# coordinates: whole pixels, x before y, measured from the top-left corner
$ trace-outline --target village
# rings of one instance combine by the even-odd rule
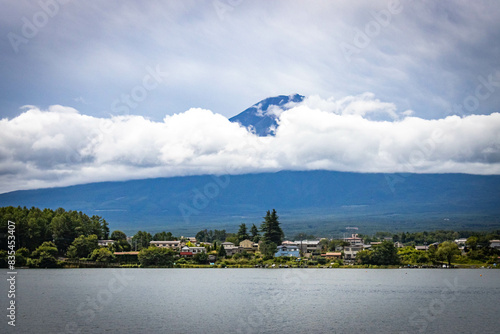
[[[329,267],[354,266],[367,263],[358,257],[358,254],[368,254],[383,244],[391,246],[398,256],[400,260],[385,265],[405,265],[415,267],[446,267],[451,264],[441,263],[436,253],[442,243],[437,242],[423,245],[406,246],[399,241],[394,242],[392,237],[382,238],[378,241],[365,242],[358,234],[354,233],[350,236],[337,240],[318,238],[314,240],[284,240],[274,251],[271,256],[264,254],[269,254],[268,250],[264,249],[262,240],[258,242],[247,239],[243,240],[237,244],[229,241],[209,243],[197,241],[196,237],[181,237],[177,240],[166,241],[154,240],[149,242],[150,247],[169,250],[172,256],[179,258],[172,264],[177,267],[189,267],[196,264],[223,267],[227,266],[244,267],[250,266],[261,267],[306,267],[310,266]],[[475,247],[473,238],[459,238],[445,243],[452,244],[451,253],[455,259],[467,257],[468,251]],[[117,263],[140,263],[139,255],[140,251],[114,252]],[[500,261],[500,240],[493,239],[488,241],[491,252],[499,261],[495,261],[490,265],[495,268]],[[108,247],[114,244],[116,240],[98,240],[99,246]],[[128,242],[133,243],[132,237]]]

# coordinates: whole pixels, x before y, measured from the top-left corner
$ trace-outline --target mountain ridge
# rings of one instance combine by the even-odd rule
[[[57,209],[59,207],[102,216],[109,222],[112,229],[132,230],[162,230],[194,232],[202,228],[223,229],[234,229],[242,222],[259,225],[266,210],[276,208],[281,216],[284,229],[290,231],[325,231],[332,233],[352,224],[362,225],[367,229],[374,227],[390,229],[401,227],[411,228],[410,221],[424,229],[430,229],[430,222],[439,227],[444,226],[453,227],[457,218],[462,219],[460,226],[464,229],[485,228],[500,225],[500,176],[488,176],[461,174],[408,174],[402,182],[391,186],[390,180],[398,175],[392,174],[369,174],[322,171],[282,171],[275,173],[266,173],[216,176],[209,175],[95,183],[67,187],[17,191],[0,195],[0,206],[21,206]],[[443,221],[448,217],[452,221]]]

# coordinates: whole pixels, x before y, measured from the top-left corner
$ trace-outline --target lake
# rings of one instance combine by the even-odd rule
[[[34,270],[18,270],[16,285],[16,328],[8,326],[6,316],[8,286],[4,278],[1,284],[3,319],[0,332],[19,333],[241,333],[498,333],[500,326],[500,270],[406,269],[141,269],[80,269]]]

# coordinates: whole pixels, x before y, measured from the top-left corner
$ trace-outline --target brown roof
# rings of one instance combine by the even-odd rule
[[[114,255],[137,255],[140,253],[137,251],[132,251],[128,252],[115,252]]]
[[[328,252],[325,254],[320,254],[323,256],[341,256],[341,252]]]

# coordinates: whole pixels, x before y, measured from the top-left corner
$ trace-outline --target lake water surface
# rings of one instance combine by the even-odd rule
[[[397,269],[393,270],[357,269],[63,269],[59,270],[18,270],[16,296],[17,316],[15,329],[7,325],[6,313],[8,288],[5,278],[1,284],[3,319],[0,332],[27,333],[291,333],[500,333],[500,270]]]

